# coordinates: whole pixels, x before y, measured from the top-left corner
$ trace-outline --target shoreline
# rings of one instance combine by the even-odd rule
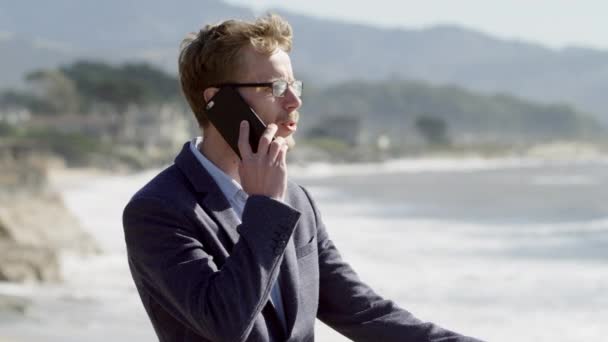
[[[145,172],[145,170],[132,172],[118,171],[113,171],[105,169],[92,167],[76,167],[52,166],[47,169],[47,176],[48,184],[56,191],[61,193],[83,185],[95,178],[106,178],[120,176],[126,176],[141,172]]]
[[[522,148],[505,150],[499,153],[490,153],[478,148],[428,150],[427,152],[396,156],[391,156],[379,151],[375,152],[376,158],[345,160],[330,153],[324,158],[306,157],[309,146],[304,144],[294,150],[288,160],[289,174],[297,178],[326,177],[349,175],[382,174],[401,172],[461,172],[508,168],[539,166],[551,163],[556,165],[578,163],[608,164],[608,147],[598,144],[579,142],[557,141],[548,143],[541,143]],[[105,168],[93,166],[70,167],[57,158],[51,158],[45,169],[48,182],[55,190],[61,191],[85,184],[93,179],[121,176],[131,176],[161,170],[171,163],[143,168]]]
[[[297,178],[319,178],[354,175],[405,173],[440,172],[471,172],[506,169],[537,167],[547,165],[593,164],[608,165],[608,154],[584,154],[576,156],[569,154],[549,155],[539,154],[494,156],[490,157],[472,153],[458,155],[442,154],[395,158],[372,162],[338,162],[326,161],[294,162],[287,166],[290,176]],[[95,179],[108,179],[116,177],[127,177],[159,172],[169,165],[159,166],[137,170],[113,170],[91,167],[70,167],[53,165],[47,169],[47,176],[48,182],[54,190],[61,192],[67,191],[82,186]]]

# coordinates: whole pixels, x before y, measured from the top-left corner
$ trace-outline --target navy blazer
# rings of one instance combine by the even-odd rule
[[[284,203],[264,196],[250,196],[245,205],[241,224],[218,186],[192,153],[187,142],[174,163],[159,174],[134,195],[124,210],[123,223],[130,270],[143,304],[160,341],[313,341],[316,317],[350,339],[360,341],[476,341],[417,319],[390,300],[385,300],[363,283],[349,265],[345,263],[329,237],[315,205],[307,190],[289,181]],[[272,285],[278,279],[281,289],[287,326],[283,327],[269,299]]]

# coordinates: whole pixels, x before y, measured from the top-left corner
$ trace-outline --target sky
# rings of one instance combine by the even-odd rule
[[[412,29],[423,28],[440,24],[455,24],[487,33],[500,38],[514,39],[543,44],[548,47],[561,48],[568,46],[585,47],[608,50],[608,1],[604,0],[417,0],[376,0],[370,1],[348,0],[224,0],[229,3],[251,8],[258,13],[270,8],[282,8],[298,13],[353,22],[364,23],[384,27],[400,27]]]

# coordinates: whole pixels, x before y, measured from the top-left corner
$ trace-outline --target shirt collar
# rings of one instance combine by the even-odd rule
[[[200,136],[193,139],[190,144],[190,149],[196,158],[209,173],[217,184],[226,198],[233,199],[242,188],[239,183],[219,168],[203,155],[198,148],[204,139]]]

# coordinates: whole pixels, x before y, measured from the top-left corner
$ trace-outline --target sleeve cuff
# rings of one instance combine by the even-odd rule
[[[301,216],[300,212],[285,203],[278,201],[266,196],[254,195],[248,198],[243,212],[242,219],[243,224],[237,228],[238,233],[254,246],[261,246],[265,249],[269,249],[271,253],[276,256],[282,255],[289,239],[291,236]]]

